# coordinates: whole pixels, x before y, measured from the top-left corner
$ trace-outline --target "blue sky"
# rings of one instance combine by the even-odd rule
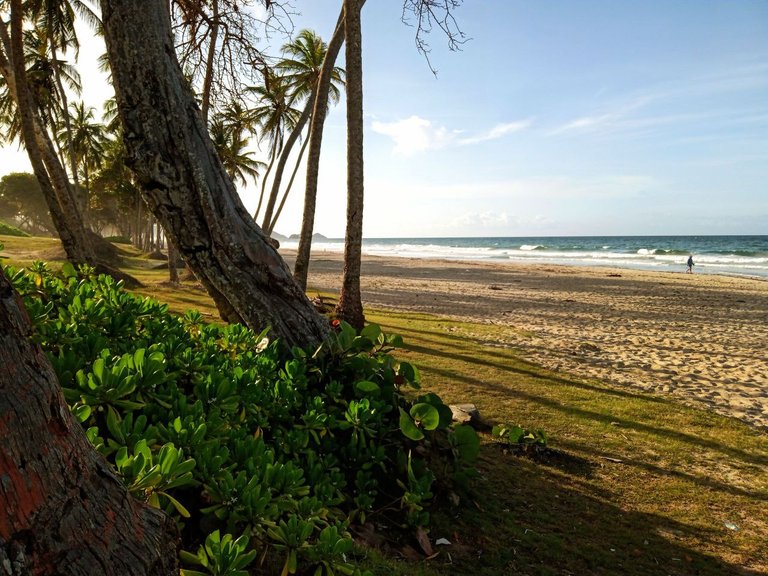
[[[768,230],[768,3],[763,0],[684,0],[468,1],[454,15],[469,39],[460,52],[448,52],[444,38],[436,31],[429,38],[435,77],[414,45],[414,30],[400,21],[402,3],[395,0],[368,0],[363,11],[365,104],[366,237],[681,234],[765,234]],[[324,142],[316,231],[332,237],[343,236],[345,212],[345,161],[344,104],[329,115]],[[310,27],[328,39],[338,16],[339,0],[296,1],[295,28]],[[299,231],[303,182],[301,176],[276,230],[286,234]],[[6,152],[0,156],[0,174],[19,167]],[[246,206],[256,206],[255,188],[242,191]]]

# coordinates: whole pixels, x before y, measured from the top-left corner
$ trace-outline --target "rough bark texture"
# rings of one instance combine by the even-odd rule
[[[231,181],[216,154],[190,88],[183,76],[175,56],[167,1],[102,0],[102,18],[129,165],[135,172],[144,197],[190,268],[212,295],[224,317],[239,319],[251,328],[261,329],[267,326],[288,345],[315,345],[327,335],[329,328],[326,319],[319,315],[292,278],[288,268],[243,206]]]
[[[4,275],[0,273],[0,454],[0,573],[10,575],[122,576],[159,575],[177,576],[177,536],[174,523],[160,511],[146,506],[131,498],[108,464],[89,444],[81,427],[68,410],[52,368],[41,350],[29,342],[30,324],[19,298]]]
[[[361,13],[362,3],[358,0],[345,0],[346,47],[345,51],[347,74],[347,216],[343,278],[339,301],[336,308],[337,316],[357,328],[362,328],[365,322],[361,300],[360,285],[361,253],[363,222],[364,176],[363,155],[363,98]]]
[[[310,125],[304,207],[300,237],[294,269],[294,277],[302,290],[306,290],[316,207],[316,201],[319,171],[319,165],[322,142],[323,128],[328,108],[328,97],[332,80],[334,66],[345,36],[344,21],[344,7],[328,47],[323,63],[317,85]]]

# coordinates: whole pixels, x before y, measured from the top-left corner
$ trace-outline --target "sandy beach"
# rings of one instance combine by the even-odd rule
[[[518,349],[524,357],[545,367],[654,393],[669,394],[686,403],[733,416],[758,427],[768,428],[768,281],[712,275],[561,266],[429,260],[364,256],[361,284],[364,306],[425,312],[441,316],[510,326],[494,345]],[[310,295],[313,290],[337,292],[341,283],[341,254],[320,251],[314,254],[309,277]],[[280,251],[292,267],[294,255],[290,250]]]

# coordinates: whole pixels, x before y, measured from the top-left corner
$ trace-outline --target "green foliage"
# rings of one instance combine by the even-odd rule
[[[184,554],[182,559],[207,572],[184,571],[188,574],[241,574],[257,555],[269,566],[282,566],[282,573],[359,574],[347,556],[354,550],[348,526],[375,512],[391,526],[418,527],[429,524],[429,510],[440,497],[456,501],[456,492],[473,476],[479,441],[471,427],[452,427],[450,409],[433,393],[410,399],[407,391],[420,389],[420,376],[416,367],[392,355],[402,339],[384,334],[378,326],[368,326],[359,333],[343,322],[319,348],[284,350],[264,332],[259,335],[236,324],[224,327],[205,325],[199,312],[173,317],[164,305],[123,292],[120,282],[66,265],[58,276],[38,262],[27,271],[5,270],[24,300],[34,324],[34,336],[51,359],[73,413],[81,422],[90,441],[114,466],[132,495],[171,514],[180,525],[187,550],[200,546],[196,555]]]
[[[518,451],[524,453],[532,451],[539,451],[547,448],[547,437],[543,430],[530,431],[518,425],[506,425],[495,425],[492,430],[492,436],[495,440],[513,448]]]
[[[218,530],[217,530],[207,536],[204,545],[200,546],[196,555],[183,551],[181,553],[181,559],[187,563],[203,567],[207,571],[185,570],[181,571],[182,576],[248,576],[248,572],[244,569],[257,557],[257,550],[246,551],[250,540],[245,534],[236,539],[230,534],[225,534],[222,538]]]
[[[30,173],[11,173],[0,178],[0,218],[18,222],[21,229],[34,234],[49,234],[56,231],[51,220],[48,207],[36,177]],[[19,235],[6,230],[0,224],[0,234]]]
[[[8,224],[0,220],[0,235],[14,236],[19,237],[27,237],[31,235],[18,228]]]

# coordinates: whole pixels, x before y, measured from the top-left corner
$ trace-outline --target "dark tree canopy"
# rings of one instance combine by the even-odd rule
[[[12,173],[1,177],[0,182],[0,218],[10,224],[16,225],[21,229],[32,234],[55,234],[55,229],[51,220],[48,206],[40,188],[39,182],[33,174],[27,173]]]

